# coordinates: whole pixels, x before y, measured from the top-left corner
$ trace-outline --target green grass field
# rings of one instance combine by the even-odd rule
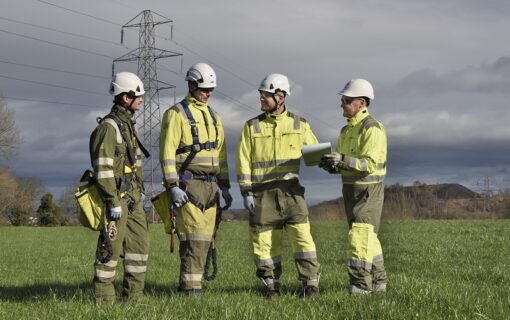
[[[312,228],[322,269],[321,280],[321,294],[315,298],[304,300],[297,295],[300,285],[297,280],[291,251],[287,243],[284,258],[283,295],[272,300],[264,299],[258,291],[262,284],[255,276],[246,222],[224,222],[221,226],[218,240],[219,274],[216,280],[205,283],[205,294],[200,297],[182,297],[175,293],[178,276],[178,254],[169,255],[168,240],[161,225],[151,225],[151,247],[146,285],[146,298],[137,302],[118,302],[113,305],[96,305],[93,300],[92,278],[96,233],[80,227],[66,227],[56,228],[6,227],[0,229],[0,319],[279,319],[510,319],[510,220],[485,220],[481,221],[453,220],[438,221],[424,220],[389,220],[382,222],[381,237],[389,279],[388,292],[384,295],[350,296],[347,291],[347,276],[345,267],[347,232],[345,220],[331,221],[313,221]],[[119,287],[122,273],[119,265],[117,281]]]

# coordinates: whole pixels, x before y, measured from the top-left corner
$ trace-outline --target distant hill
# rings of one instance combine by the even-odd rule
[[[471,218],[510,218],[510,195],[500,195],[490,198],[475,192],[460,184],[437,184],[431,185],[416,183],[411,186],[405,186],[398,184],[390,185],[385,188],[385,199],[383,207],[383,216],[391,218],[423,218],[446,219]],[[310,214],[312,219],[330,219],[345,218],[345,211],[342,197],[329,200],[310,207]]]

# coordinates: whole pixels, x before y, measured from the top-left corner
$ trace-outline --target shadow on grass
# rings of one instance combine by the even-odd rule
[[[53,299],[64,300],[93,300],[92,294],[93,292],[92,283],[84,283],[71,285],[58,283],[50,283],[48,284],[36,284],[17,287],[19,286],[0,286],[0,301],[20,302],[25,301],[36,301]]]

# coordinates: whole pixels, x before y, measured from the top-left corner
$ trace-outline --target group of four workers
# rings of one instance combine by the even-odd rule
[[[303,285],[302,296],[309,297],[319,293],[320,266],[310,229],[308,209],[304,199],[304,188],[298,180],[302,145],[319,143],[308,122],[303,118],[289,111],[285,101],[291,93],[288,78],[281,74],[273,73],[264,78],[259,87],[261,114],[247,121],[242,130],[237,152],[237,176],[244,206],[249,212],[250,233],[256,267],[256,274],[264,283],[264,295],[271,297],[281,294],[282,254],[282,236],[285,229],[293,251],[299,279]],[[176,230],[179,238],[180,272],[178,292],[187,295],[202,294],[202,281],[207,253],[213,237],[219,192],[228,207],[232,203],[224,132],[221,117],[207,104],[216,86],[216,74],[210,66],[204,63],[197,63],[188,70],[186,76],[189,92],[183,100],[166,110],[162,118],[160,138],[160,159],[165,189],[176,212]],[[124,279],[121,294],[127,299],[142,298],[149,250],[147,219],[143,209],[142,146],[137,136],[133,115],[141,108],[145,91],[141,80],[134,73],[120,72],[113,77],[109,91],[114,97],[114,106],[93,132],[90,141],[90,154],[96,183],[107,207],[107,219],[116,221],[117,235],[112,242],[112,258],[107,262],[95,261],[94,285],[96,302],[114,301],[116,296],[113,283],[119,258],[124,260]],[[342,190],[349,228],[349,258],[347,264],[349,276],[349,291],[352,295],[386,292],[387,279],[378,234],[384,194],[383,182],[386,171],[386,134],[384,126],[370,115],[367,108],[375,95],[370,83],[363,79],[352,79],[340,93],[343,116],[347,118],[347,124],[342,128],[335,152],[323,156],[318,166],[330,173],[342,175]]]

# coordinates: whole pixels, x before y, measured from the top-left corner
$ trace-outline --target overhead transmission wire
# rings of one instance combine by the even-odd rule
[[[58,69],[52,68],[33,65],[27,64],[18,63],[10,61],[2,60],[0,58],[0,63],[12,65],[20,66],[28,68],[32,68],[36,69],[49,71],[63,73],[81,76],[96,78],[101,79],[105,79],[109,80],[112,78],[108,77],[100,76],[96,75],[83,73],[79,72],[69,71]]]
[[[122,27],[122,25],[111,21],[106,19],[100,18],[96,16],[58,5],[47,1],[41,0],[36,0],[39,2],[62,9],[76,14],[84,16],[103,22]],[[212,64],[218,68],[226,72],[245,83],[253,87],[257,87],[256,85],[225,68],[213,62]],[[166,38],[159,36],[156,37],[161,38],[173,42],[180,47],[197,56],[208,61],[211,61],[205,57],[197,52],[171,39]],[[304,111],[299,108],[295,107],[295,108],[304,113],[325,124],[330,127],[334,127],[332,125],[318,118],[311,114]],[[87,50],[79,49],[73,47],[65,46],[75,50],[91,53]],[[238,104],[245,105],[233,98],[230,98],[227,94],[222,94],[226,97],[229,97],[232,101],[236,101]],[[171,72],[176,74],[176,72],[166,68],[163,68],[163,70]],[[114,57],[106,56],[109,58],[113,58]],[[34,38],[37,40],[42,41],[42,40]],[[51,44],[60,45],[53,43]]]

